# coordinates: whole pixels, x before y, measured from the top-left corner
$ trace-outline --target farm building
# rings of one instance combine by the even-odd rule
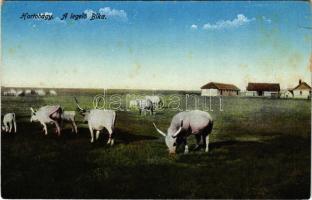
[[[279,83],[248,83],[248,85],[246,89],[246,96],[257,96],[274,97],[279,97],[280,87]]]
[[[288,99],[289,98],[293,98],[293,93],[291,89],[287,89],[285,90],[281,90],[280,93],[280,98],[284,98]]]
[[[302,98],[307,99],[311,97],[311,88],[307,83],[300,80],[299,79],[299,84],[293,89],[292,90],[292,91],[294,98]]]
[[[234,85],[232,84],[219,83],[213,82],[211,82],[201,87],[201,95],[204,96],[235,96],[239,95],[239,93],[240,89]]]

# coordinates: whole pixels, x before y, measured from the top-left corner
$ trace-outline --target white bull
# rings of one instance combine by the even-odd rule
[[[135,100],[137,101],[137,105],[139,110],[140,116],[143,112],[145,116],[147,111],[150,112],[150,115],[153,115],[154,110],[154,106],[151,100],[147,99],[137,99],[139,100]]]
[[[62,124],[64,123],[62,122],[67,122],[71,123],[72,127],[72,132],[78,133],[77,126],[75,122],[75,120],[76,112],[74,111],[65,111],[61,114]]]
[[[88,126],[90,131],[91,141],[92,144],[94,141],[94,130],[96,130],[96,135],[95,139],[98,140],[101,129],[102,131],[105,127],[109,134],[109,138],[107,144],[109,144],[113,147],[114,143],[113,133],[115,125],[116,115],[115,111],[111,110],[94,109],[88,110],[84,109],[80,107],[76,98],[75,97],[76,104],[80,114],[84,117],[84,120],[88,122]]]
[[[151,100],[152,104],[153,102],[154,110],[156,107],[156,109],[160,107],[163,103],[160,97],[158,96],[154,96],[156,95],[152,96],[145,96],[146,101],[147,99]]]
[[[61,131],[59,123],[60,123],[61,119],[62,112],[62,108],[58,105],[54,105],[50,106],[44,106],[40,108],[40,109],[36,111],[32,108],[30,108],[31,112],[31,115],[30,122],[34,121],[37,122],[37,121],[41,123],[43,127],[45,134],[46,135],[48,134],[47,129],[47,125],[48,123],[52,123],[55,124],[58,136],[60,136]]]
[[[17,132],[17,128],[16,123],[15,113],[6,113],[3,117],[3,124],[2,129],[3,131],[11,133],[12,129],[13,125],[14,126],[14,130],[15,134]]]
[[[170,153],[175,153],[177,144],[177,139],[182,140],[185,146],[184,153],[188,153],[188,148],[186,138],[190,135],[195,135],[197,142],[197,148],[201,140],[202,140],[205,147],[205,151],[208,152],[209,150],[209,134],[211,133],[213,126],[213,120],[209,113],[202,111],[198,110],[189,111],[181,112],[177,114],[173,117],[170,125],[168,129],[167,134],[158,129],[153,122],[155,128],[161,135],[165,137],[165,141]]]

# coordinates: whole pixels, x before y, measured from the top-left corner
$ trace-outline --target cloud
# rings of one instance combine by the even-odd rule
[[[120,10],[112,9],[110,7],[106,7],[104,8],[100,8],[99,10],[100,14],[105,14],[108,18],[110,17],[114,17],[119,18],[125,20],[127,20],[127,14],[124,10]]]
[[[213,24],[208,23],[203,25],[203,29],[208,30],[217,30],[233,28],[237,28],[237,27],[245,25],[255,20],[255,18],[249,19],[245,16],[242,14],[238,14],[236,18],[232,20],[220,20]]]
[[[113,9],[109,7],[103,7],[105,8],[101,8],[97,11],[102,15],[104,15],[108,18],[113,18],[111,17],[118,18],[123,20],[127,20],[127,13],[123,10],[119,10]],[[88,9],[83,12],[87,15],[87,19],[90,19],[92,16],[92,14],[96,14],[96,12],[95,11],[91,9]]]
[[[199,27],[197,25],[193,24],[192,24],[190,28],[193,30],[195,30]]]
[[[88,9],[83,12],[87,15],[87,19],[90,19],[91,18],[93,13],[95,14],[95,12],[93,10],[89,9]]]

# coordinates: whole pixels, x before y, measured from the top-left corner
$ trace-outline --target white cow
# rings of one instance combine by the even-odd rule
[[[45,96],[46,94],[46,93],[43,89],[39,89],[34,92],[39,96]]]
[[[78,131],[77,126],[75,122],[75,120],[76,112],[74,111],[63,111],[62,115],[61,113],[62,124],[63,126],[63,122],[67,122],[71,123],[72,127],[72,132],[75,132],[77,135]]]
[[[137,102],[137,106],[139,110],[140,116],[143,112],[145,116],[147,111],[150,112],[150,115],[153,115],[154,110],[154,106],[151,100],[149,99],[140,99],[136,100]]]
[[[23,90],[18,90],[16,94],[16,96],[24,96],[25,94]]]
[[[49,106],[44,106],[40,108],[40,109],[36,111],[32,108],[30,108],[31,112],[31,115],[30,122],[34,121],[37,122],[37,121],[41,123],[43,127],[45,134],[46,135],[48,134],[47,129],[47,125],[48,123],[52,123],[55,124],[57,131],[58,136],[60,136],[61,129],[59,124],[61,120],[62,110],[62,108],[58,105],[53,105],[51,106],[47,105]]]
[[[31,90],[30,89],[26,89],[25,92],[26,97],[27,96],[31,95]]]
[[[3,131],[11,133],[12,129],[13,125],[14,126],[14,130],[15,134],[17,132],[17,128],[16,123],[15,113],[6,113],[3,118],[3,124],[2,129]]]
[[[15,89],[11,89],[9,90],[4,93],[6,97],[7,96],[16,96],[17,93]]]
[[[57,96],[57,94],[55,90],[49,90],[49,95],[53,96]]]
[[[75,97],[75,101],[80,114],[84,117],[84,120],[88,122],[88,126],[90,131],[91,140],[91,143],[95,142],[94,141],[94,132],[92,131],[96,130],[96,135],[95,139],[98,140],[101,129],[102,131],[105,127],[109,134],[109,138],[107,144],[110,144],[112,147],[114,143],[113,133],[115,125],[116,115],[115,111],[111,110],[94,109],[88,110],[84,109],[80,107],[76,98]]]
[[[156,109],[160,107],[163,103],[160,97],[158,96],[154,96],[156,95],[152,96],[145,96],[146,101],[147,99],[151,100],[154,106],[155,109],[156,107]]]
[[[203,111],[198,110],[188,111],[181,112],[177,114],[173,117],[169,128],[166,134],[157,128],[153,122],[155,128],[161,135],[165,137],[165,141],[170,153],[175,153],[178,142],[177,138],[184,143],[185,147],[184,153],[188,153],[188,148],[186,138],[190,135],[195,135],[197,142],[197,147],[199,147],[200,140],[202,140],[205,147],[205,151],[208,152],[209,150],[209,134],[211,133],[213,126],[213,120],[209,113]]]

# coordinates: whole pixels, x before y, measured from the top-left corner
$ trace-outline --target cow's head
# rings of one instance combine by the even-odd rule
[[[31,114],[30,122],[37,121],[38,121],[38,119],[36,113],[38,111],[35,110],[31,107],[30,106]]]
[[[182,130],[183,122],[181,119],[181,125],[179,129],[177,131],[173,132],[172,133],[171,129],[168,129],[168,133],[167,134],[163,132],[159,129],[158,129],[154,123],[153,124],[155,128],[157,131],[158,132],[164,137],[165,137],[165,142],[168,148],[170,154],[174,154],[176,151],[176,144],[177,140],[176,142],[177,137],[181,131]]]
[[[83,116],[84,120],[84,121],[88,121],[88,116],[89,118],[90,111],[87,110],[80,107],[80,106],[77,99],[75,98],[77,97],[74,97],[76,105],[77,105],[77,110],[79,113],[79,114]]]

